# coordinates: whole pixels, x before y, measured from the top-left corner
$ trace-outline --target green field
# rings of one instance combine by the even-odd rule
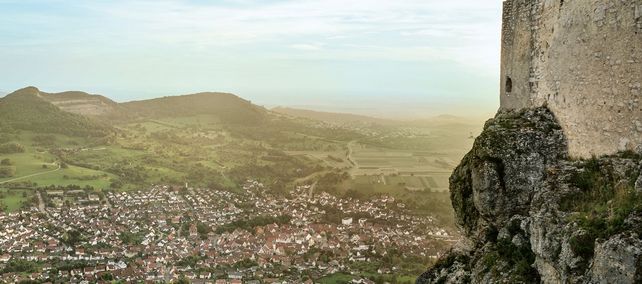
[[[31,132],[25,131],[14,136],[12,141],[19,143],[25,148],[25,153],[19,153],[0,155],[0,159],[9,158],[16,170],[14,176],[0,179],[0,183],[15,182],[26,182],[35,183],[38,185],[67,185],[92,186],[96,188],[105,188],[109,187],[110,179],[116,176],[105,172],[72,165],[65,167],[59,167],[60,160],[50,152],[51,147],[57,147],[60,149],[67,149],[76,148],[78,153],[93,152],[93,149],[80,147],[79,145],[86,145],[90,143],[81,138],[68,137],[63,135],[49,135],[54,141],[52,145],[40,145],[33,139],[38,135]]]
[[[53,156],[47,153],[43,153],[37,152],[33,149],[27,146],[27,152],[23,153],[8,154],[0,155],[0,159],[8,158],[13,162],[16,170],[14,177],[6,178],[0,178],[0,182],[10,180],[15,178],[49,171],[56,168],[56,166],[52,164],[55,160]],[[47,166],[47,168],[43,168],[43,164]]]
[[[335,284],[348,283],[355,278],[354,277],[354,276],[348,274],[340,273],[335,273],[330,275],[329,275],[319,279],[315,281],[315,283],[326,284]]]
[[[35,145],[33,141],[32,141],[34,134],[30,132],[24,132],[19,135],[15,135],[12,141],[20,144],[25,148],[25,152],[21,153],[5,154],[0,154],[0,159],[10,159],[15,169],[15,175],[12,177],[4,178],[0,178],[0,183],[20,177],[46,172],[54,169],[57,167],[53,164],[56,160],[56,157],[48,152],[46,148],[41,146]],[[56,139],[60,139],[58,135]],[[64,142],[68,140],[60,140]],[[43,168],[44,164],[47,168]]]
[[[4,209],[8,212],[13,212],[17,211],[22,207],[23,203],[30,199],[32,195],[32,192],[25,190],[20,190],[0,189],[0,203]]]
[[[62,168],[59,170],[34,177],[25,179],[40,185],[58,185],[62,186],[71,185],[77,185],[82,187],[89,186],[99,189],[109,188],[110,180],[115,177],[113,174],[109,174],[104,172],[70,165],[68,168]]]

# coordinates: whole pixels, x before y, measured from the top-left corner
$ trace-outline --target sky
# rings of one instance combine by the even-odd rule
[[[501,0],[201,0],[177,1],[173,0],[125,1],[0,0],[0,91],[8,92],[31,85],[48,92],[78,90],[104,95],[118,102],[206,91],[230,92],[264,106],[290,106],[320,110],[350,112],[380,116],[418,117],[442,114],[481,115],[493,113],[498,108],[501,11]]]

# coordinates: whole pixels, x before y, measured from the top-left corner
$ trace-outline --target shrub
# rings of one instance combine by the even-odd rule
[[[31,273],[35,272],[37,268],[37,264],[35,262],[19,259],[11,259],[6,265],[2,271],[4,273],[16,272],[21,273]]]
[[[43,134],[41,135],[37,135],[32,138],[32,139],[36,145],[43,146],[52,146],[55,144],[56,140],[56,136],[49,134]]]
[[[25,148],[21,144],[13,142],[9,142],[9,143],[0,144],[0,154],[6,154],[21,153],[25,152]]]
[[[13,163],[10,159],[6,158],[0,161],[0,165],[6,166],[10,166],[14,164]]]
[[[499,272],[496,269],[498,261],[503,261],[510,267],[512,267],[510,278],[512,282],[523,283],[532,282],[539,279],[539,274],[532,266],[535,260],[535,256],[528,246],[523,246],[519,247],[515,245],[509,240],[499,240],[494,246],[493,249],[485,254],[481,260],[486,272],[491,271],[494,276],[497,276]]]
[[[0,178],[2,178],[13,177],[15,174],[15,167],[7,166],[0,166]]]
[[[571,237],[569,241],[573,253],[586,259],[590,258],[594,255],[595,240],[595,236],[589,233]]]

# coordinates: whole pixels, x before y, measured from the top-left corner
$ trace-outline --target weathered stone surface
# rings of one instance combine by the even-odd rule
[[[453,173],[450,180],[451,198],[458,224],[464,233],[466,246],[462,246],[418,278],[417,283],[622,283],[639,283],[642,279],[642,239],[642,215],[637,206],[622,224],[614,221],[604,228],[614,232],[608,234],[580,225],[573,205],[576,199],[583,200],[584,187],[596,186],[594,175],[604,176],[611,186],[608,190],[634,189],[642,168],[642,158],[632,152],[585,161],[569,159],[564,133],[551,112],[544,107],[517,111],[500,111],[496,117],[488,121],[473,147]],[[600,206],[609,207],[610,201],[605,200]],[[623,208],[608,208],[607,213]]]
[[[486,123],[484,131],[476,140],[472,150],[466,156],[451,177],[451,198],[456,211],[464,213],[459,223],[467,233],[477,230],[478,218],[482,218],[496,227],[504,223],[514,214],[527,214],[532,196],[538,191],[544,177],[547,165],[566,156],[565,148],[566,146],[562,131],[551,113],[544,108],[540,108],[521,112],[511,111],[502,113],[495,118]]]
[[[638,179],[635,182],[635,190],[639,191],[637,192],[642,192],[642,174],[641,172],[639,177],[638,175]]]
[[[596,256],[593,262],[593,266],[591,269],[591,282],[598,283],[642,283],[642,239],[636,234],[631,235],[619,234],[600,244],[596,248]]]
[[[570,155],[588,158],[593,154],[597,155],[612,154],[620,150],[632,150],[642,145],[642,132],[631,122],[642,119],[642,110],[639,103],[640,95],[640,79],[642,75],[642,19],[639,15],[642,4],[642,0],[505,0],[504,5],[502,37],[501,84],[500,97],[502,109],[515,109],[546,106],[556,115],[567,137]]]

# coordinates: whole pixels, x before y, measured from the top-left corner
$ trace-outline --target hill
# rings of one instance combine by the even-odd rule
[[[65,111],[43,98],[49,95],[40,92],[36,87],[28,87],[16,91],[0,99],[0,117],[3,127],[19,130],[25,130],[37,132],[63,134],[72,136],[97,137],[101,137],[107,135],[111,131],[110,127],[91,119],[81,115]]]
[[[212,115],[218,118],[222,122],[236,124],[255,124],[266,120],[267,116],[266,110],[236,96],[232,94],[222,93],[205,92],[196,94],[166,97],[147,100],[129,102],[120,104],[124,110],[131,116],[137,118],[159,118],[176,117],[200,115]]]

